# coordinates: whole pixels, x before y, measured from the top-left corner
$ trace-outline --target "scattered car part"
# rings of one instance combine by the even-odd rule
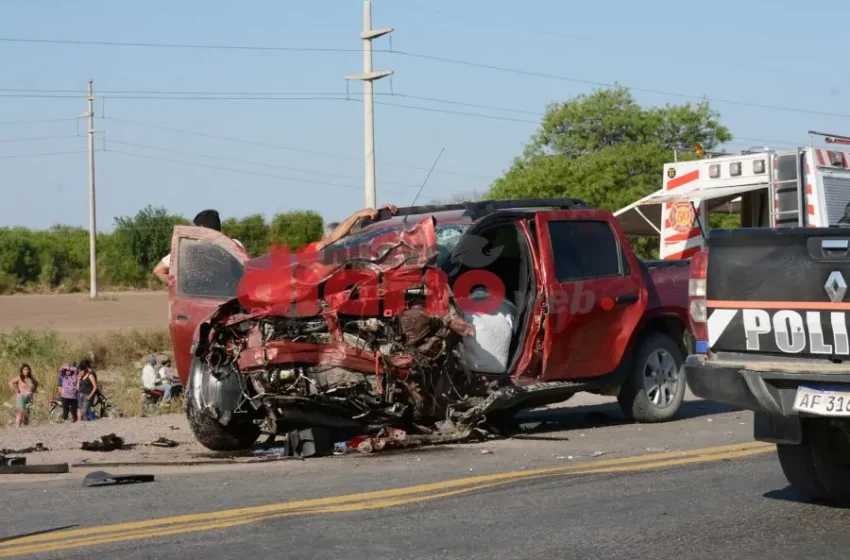
[[[170,448],[177,447],[178,443],[172,440],[168,439],[164,437],[161,437],[149,443],[149,445],[157,447],[161,447]]]
[[[86,475],[83,480],[83,487],[90,487],[123,484],[154,482],[154,475],[141,474],[119,475],[113,475],[103,471],[94,471]]]
[[[89,451],[101,451],[106,452],[118,449],[126,448],[123,438],[117,436],[113,433],[101,437],[100,441],[96,440],[89,442],[83,442],[81,448],[81,449]]]
[[[61,474],[70,472],[68,463],[32,465],[20,464],[4,464],[0,460],[0,475],[9,474]],[[20,458],[25,461],[26,458]]]

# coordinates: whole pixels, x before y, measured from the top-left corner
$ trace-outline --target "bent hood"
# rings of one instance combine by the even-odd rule
[[[403,310],[404,294],[409,288],[426,287],[429,297],[428,309],[436,315],[444,308],[439,302],[447,302],[447,282],[443,273],[435,268],[437,253],[435,219],[429,216],[409,228],[391,231],[363,243],[311,252],[291,252],[288,247],[276,246],[268,255],[245,262],[245,272],[237,288],[237,298],[243,310],[250,315],[316,316],[330,311],[366,315],[394,315]],[[385,308],[380,310],[382,300]]]

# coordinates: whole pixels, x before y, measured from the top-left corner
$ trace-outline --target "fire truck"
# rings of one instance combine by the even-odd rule
[[[627,235],[660,237],[659,258],[666,260],[687,259],[701,250],[709,228],[708,217],[710,212],[739,213],[741,227],[822,227],[838,225],[846,210],[850,220],[850,137],[809,131],[809,146],[790,150],[756,150],[664,164],[663,188],[614,213]]]

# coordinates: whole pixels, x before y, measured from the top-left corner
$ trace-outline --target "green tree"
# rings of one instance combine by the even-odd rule
[[[229,218],[222,223],[222,231],[229,237],[233,239],[238,239],[252,256],[258,256],[265,253],[269,244],[269,233],[270,229],[262,214],[255,214],[241,219],[233,218]]]
[[[324,230],[322,217],[314,211],[292,211],[290,212],[276,214],[272,220],[269,230],[269,244],[277,244],[288,245],[293,251],[306,244],[322,239]]]
[[[63,291],[71,291],[88,286],[89,247],[88,233],[85,229],[69,226],[57,225],[46,231],[34,232],[40,256],[41,266],[39,281],[42,285],[51,288],[59,288]]]
[[[166,208],[147,206],[132,217],[119,217],[115,219],[116,228],[104,251],[105,272],[111,281],[117,284],[131,286],[143,286],[149,283],[152,271],[158,261],[170,252],[173,229],[176,225],[188,225],[189,221],[181,216],[169,214]]]
[[[505,175],[494,182],[486,197],[493,199],[545,197],[572,197],[581,199],[596,207],[614,211],[661,188],[663,165],[673,160],[673,150],[690,150],[697,142],[709,151],[732,138],[729,130],[720,123],[719,115],[710,108],[707,102],[659,107],[641,107],[626,88],[617,87],[600,90],[549,106],[539,129]],[[695,153],[680,152],[679,159],[696,158]]]
[[[41,264],[38,245],[31,231],[24,228],[1,228],[0,233],[0,274],[3,278],[4,291],[8,291],[14,288],[16,284],[30,284],[37,281],[41,270]]]

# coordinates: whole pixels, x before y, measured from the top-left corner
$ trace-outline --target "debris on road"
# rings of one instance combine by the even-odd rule
[[[124,439],[113,434],[102,436],[100,441],[96,440],[89,442],[87,441],[82,443],[81,449],[88,451],[112,451],[118,449],[126,449],[136,447],[133,445],[125,445]]]
[[[0,453],[0,475],[5,474],[60,474],[69,472],[69,465],[66,463],[37,465],[26,465],[26,457],[6,457]]]
[[[104,486],[109,485],[154,482],[154,475],[139,474],[123,475],[112,475],[104,471],[95,471],[86,475],[83,481],[83,486],[87,487]]]
[[[3,455],[0,455],[0,466],[9,466],[26,465],[26,457],[7,457]]]
[[[50,450],[41,443],[36,443],[35,445],[30,447],[19,449],[8,449],[6,448],[0,449],[0,456],[7,455],[13,455],[26,454],[36,452],[45,452]]]
[[[175,447],[179,444],[172,440],[162,437],[159,438],[149,443],[149,445],[158,447],[162,447],[171,448]]]

